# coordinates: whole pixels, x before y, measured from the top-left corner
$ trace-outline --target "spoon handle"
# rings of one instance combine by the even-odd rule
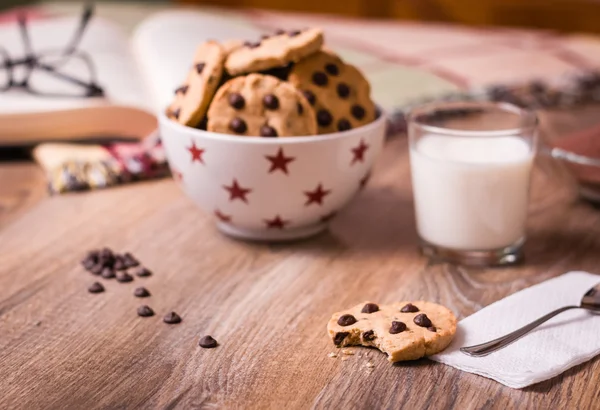
[[[460,351],[468,355],[477,357],[484,356],[493,352],[501,349],[522,337],[538,326],[557,315],[567,310],[578,308],[581,306],[567,306],[555,310],[524,326],[508,334],[488,342],[467,347],[460,348]]]

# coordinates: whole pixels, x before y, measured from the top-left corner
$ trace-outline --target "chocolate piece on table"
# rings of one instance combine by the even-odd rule
[[[139,287],[134,290],[134,296],[142,298],[151,296],[150,292],[144,287]]]
[[[199,342],[199,346],[205,348],[213,348],[217,347],[218,343],[212,336],[208,335],[202,337]]]
[[[148,277],[152,275],[152,272],[148,269],[144,267],[140,267],[136,272],[135,274],[139,277]]]
[[[97,282],[94,282],[93,284],[89,286],[88,291],[91,293],[99,293],[104,292],[105,288],[104,287],[101,283]]]
[[[116,275],[116,280],[121,283],[128,283],[133,281],[134,279],[132,275],[125,271],[119,271]]]
[[[102,270],[101,276],[106,279],[111,279],[116,277],[115,273],[113,269],[107,267]]]
[[[181,322],[182,320],[180,316],[176,313],[175,312],[171,312],[164,316],[163,321],[168,324],[177,324]]]
[[[143,317],[150,317],[154,315],[154,312],[149,306],[145,305],[141,305],[137,310],[137,312],[138,316]]]

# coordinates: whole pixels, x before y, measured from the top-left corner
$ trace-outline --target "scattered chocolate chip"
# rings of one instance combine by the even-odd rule
[[[229,129],[234,132],[238,134],[242,134],[246,132],[247,128],[246,124],[244,120],[238,117],[232,119],[229,125]]]
[[[184,84],[177,88],[176,87],[175,94],[179,94],[180,93],[184,95],[185,95],[187,91],[189,88],[189,86]]]
[[[101,276],[106,279],[111,279],[116,277],[115,273],[113,269],[107,267],[102,270]]]
[[[339,346],[343,343],[344,339],[350,334],[347,332],[338,332],[334,337],[334,344],[338,346]]]
[[[363,107],[359,105],[353,105],[351,109],[351,113],[355,118],[359,120],[363,119],[366,113]]]
[[[282,35],[286,33],[286,31],[282,29],[278,29],[275,31],[275,35]]]
[[[213,348],[217,347],[218,343],[217,342],[212,336],[208,335],[207,335],[203,337],[202,337],[199,342],[199,346],[203,348]]]
[[[379,311],[379,307],[377,304],[373,303],[368,303],[364,305],[361,311],[361,313],[369,313],[367,314],[373,313]]]
[[[128,268],[139,266],[139,261],[130,253],[125,253],[123,256],[123,261],[124,265]]]
[[[82,260],[81,263],[83,267],[87,270],[91,270],[92,267],[95,266],[96,262],[94,260],[85,258],[87,259]]]
[[[102,264],[99,263],[91,267],[89,271],[93,274],[96,275],[100,275],[102,272],[104,268]]]
[[[310,105],[314,105],[316,101],[316,98],[314,94],[309,90],[304,90],[303,93],[304,97],[306,98]]]
[[[376,337],[373,330],[367,330],[369,331],[365,331],[362,335],[362,339],[365,341],[371,341],[375,339]]]
[[[301,30],[294,30],[292,31],[291,31],[287,34],[291,37],[294,37],[300,34],[301,32]]]
[[[341,316],[340,316],[337,322],[339,326],[349,326],[357,322],[356,318],[353,315],[349,314],[345,314]]]
[[[431,327],[432,323],[426,314],[422,313],[417,315],[416,315],[414,319],[414,323],[422,327]]]
[[[328,74],[335,76],[339,75],[339,69],[336,64],[331,63],[329,63],[325,65],[325,69]]]
[[[277,137],[278,135],[276,130],[272,127],[267,125],[263,125],[260,129],[260,136],[265,137]]]
[[[436,332],[437,330],[438,329],[434,326],[430,326],[429,328],[428,326],[428,330],[432,332]]]
[[[406,313],[418,312],[420,310],[416,306],[410,303],[408,303],[400,309],[401,312]]]
[[[339,131],[345,131],[351,129],[352,127],[350,123],[347,119],[343,118],[339,120],[338,119],[337,127]]]
[[[98,264],[104,267],[112,267],[114,263],[115,259],[115,255],[113,254],[112,250],[108,248],[105,248],[99,253],[98,258]]]
[[[143,306],[138,307],[137,312],[138,316],[145,317],[149,317],[154,316],[154,312],[150,307],[146,305],[141,305]]]
[[[313,73],[312,78],[312,82],[316,85],[323,87],[327,85],[328,83],[328,79],[327,75],[323,72],[319,71],[317,71]]]
[[[180,115],[181,109],[179,108],[176,109],[171,112],[171,115],[174,117],[172,118],[178,119]]]
[[[181,322],[182,320],[180,316],[176,313],[175,312],[171,312],[164,316],[163,321],[168,324],[177,324]]]
[[[256,48],[260,46],[261,44],[261,42],[252,42],[246,41],[244,44],[244,46],[253,49],[251,48]]]
[[[205,67],[205,63],[197,63],[195,66],[196,70],[198,74],[202,73],[202,72]]]
[[[263,104],[266,109],[273,110],[277,110],[279,107],[279,102],[278,97],[272,94],[268,94],[263,97]]]
[[[116,280],[121,283],[126,283],[131,282],[134,280],[133,276],[128,273],[125,271],[121,271],[116,274]]]
[[[302,104],[299,101],[297,104],[297,109],[298,115],[302,115],[304,111]]]
[[[105,288],[104,287],[101,283],[97,282],[94,282],[93,284],[89,286],[88,291],[91,293],[99,293],[104,292]]]
[[[337,86],[337,93],[339,97],[343,99],[347,98],[350,94],[350,89],[348,85],[344,83],[339,83]]]
[[[228,100],[229,104],[234,108],[240,110],[238,109],[243,109],[245,105],[245,100],[244,98],[241,94],[237,93],[233,93],[229,95]]]
[[[134,296],[142,298],[151,296],[150,292],[145,288],[143,287],[139,287],[134,290]]]
[[[126,266],[122,256],[121,255],[117,255],[115,258],[115,261],[113,265],[113,269],[116,270],[122,270],[127,269],[127,266]]]
[[[148,269],[144,267],[140,267],[136,272],[135,274],[139,277],[148,277],[152,275],[152,272]]]
[[[269,34],[263,34],[264,35],[261,35],[260,39],[262,40],[260,41],[268,39],[271,37]]]
[[[326,127],[330,125],[333,120],[332,116],[331,115],[328,111],[324,109],[320,109],[317,113],[317,122],[319,126]]]
[[[406,324],[402,322],[398,321],[393,321],[389,331],[390,334],[397,334],[402,332],[406,330],[407,328]]]

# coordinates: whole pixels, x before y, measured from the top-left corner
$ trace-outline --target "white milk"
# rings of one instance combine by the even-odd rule
[[[516,137],[474,138],[425,135],[410,149],[411,167],[415,204],[417,227],[421,238],[434,245],[459,250],[485,250],[498,249],[514,244],[524,236],[530,178],[534,152],[525,141]]]

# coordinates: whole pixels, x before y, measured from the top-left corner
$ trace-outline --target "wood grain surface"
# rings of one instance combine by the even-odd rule
[[[346,361],[326,355],[335,350],[324,329],[331,313],[368,299],[382,303],[422,298],[446,305],[462,318],[520,289],[573,269],[600,271],[600,210],[577,200],[542,160],[534,175],[525,264],[513,268],[473,269],[430,263],[417,252],[406,138],[399,135],[388,142],[367,189],[333,222],[330,231],[307,241],[281,245],[255,244],[231,240],[217,233],[212,221],[197,209],[170,179],[93,192],[46,198],[43,176],[32,163],[0,164],[0,409],[46,409],[303,408],[486,409],[490,408],[597,409],[600,402],[598,357],[547,381],[519,391],[426,359],[391,366],[377,350],[358,348]],[[104,279],[106,293],[92,295],[85,290],[96,279],[77,264],[87,249],[104,246],[134,253],[155,275],[126,284]],[[587,125],[599,114],[600,108],[544,117],[546,129],[557,134]],[[217,349],[200,349],[197,341],[204,334],[211,334],[221,343]],[[180,325],[166,325],[160,318],[172,309],[184,317]],[[146,302],[158,313],[152,318],[138,318],[135,309]],[[143,284],[153,293],[149,299],[135,299],[132,289]],[[375,366],[370,372],[364,365],[370,360]]]

